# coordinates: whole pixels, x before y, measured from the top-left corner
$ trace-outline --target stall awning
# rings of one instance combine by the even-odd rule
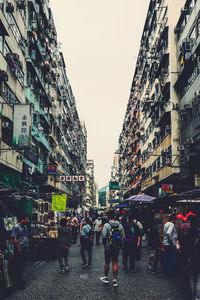
[[[0,185],[3,185],[9,188],[20,189],[21,187],[21,175],[15,171],[11,169],[9,169],[5,167],[1,167],[0,170]]]

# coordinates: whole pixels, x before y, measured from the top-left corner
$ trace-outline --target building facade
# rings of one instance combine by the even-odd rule
[[[1,1],[0,6],[0,142],[1,183],[11,188],[16,188],[24,195],[31,195],[32,191],[40,194],[63,193],[67,194],[67,205],[74,207],[82,203],[85,194],[85,182],[77,180],[80,176],[85,176],[87,157],[87,133],[84,123],[80,121],[73,92],[66,73],[66,67],[64,58],[57,40],[57,35],[52,13],[48,0],[40,0],[18,1],[12,0],[8,1]],[[13,142],[14,110],[19,104],[29,105],[30,109],[31,126],[27,129],[22,127],[25,139],[25,131],[30,134],[29,144],[24,147],[22,142],[21,147],[15,147]],[[62,175],[66,176],[66,180],[59,180]]]
[[[86,174],[86,192],[85,201],[86,207],[90,207],[95,206],[96,202],[96,188],[94,178],[94,162],[93,160],[89,160],[87,161]]]
[[[152,0],[150,2],[143,31],[128,103],[121,134],[119,140],[120,166],[120,180],[123,191],[123,197],[126,198],[134,194],[142,192],[156,196],[156,197],[165,193],[165,188],[170,186],[169,193],[179,192],[185,189],[193,187],[192,182],[184,181],[183,171],[182,144],[189,141],[189,134],[186,139],[186,130],[190,131],[190,138],[192,137],[191,128],[182,130],[183,127],[182,122],[184,113],[189,109],[189,104],[183,97],[183,87],[182,80],[185,75],[180,75],[187,63],[183,63],[181,48],[183,39],[189,34],[195,34],[189,31],[193,28],[197,28],[197,20],[198,10],[193,10],[197,5],[197,1],[173,0]],[[188,25],[187,20],[195,20],[196,17],[196,25],[192,24]],[[183,32],[180,34],[179,26]],[[187,26],[183,25],[184,21]],[[190,18],[188,11],[190,11]]]

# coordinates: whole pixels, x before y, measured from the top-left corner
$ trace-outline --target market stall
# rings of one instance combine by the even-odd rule
[[[30,233],[30,239],[29,243],[31,259],[37,260],[53,258],[56,257],[57,249],[57,240],[58,230],[57,225],[59,222],[59,213],[51,210],[51,203],[45,200],[41,199],[36,199],[33,201],[32,216],[32,221]]]

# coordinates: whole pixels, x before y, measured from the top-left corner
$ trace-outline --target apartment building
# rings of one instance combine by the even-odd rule
[[[175,83],[175,88],[178,94],[180,100],[179,103],[179,120],[181,136],[180,137],[180,145],[178,148],[180,155],[181,173],[184,184],[188,186],[199,186],[200,160],[199,154],[200,146],[200,125],[199,116],[200,108],[199,104],[200,92],[199,84],[200,76],[200,1],[194,1],[190,0],[185,2],[175,28],[174,31],[176,35],[178,56],[177,55],[178,67],[178,77]]]
[[[109,184],[109,202],[110,204],[119,203],[119,202],[121,199],[121,188],[119,185],[119,153],[117,150],[114,154],[113,163],[111,169],[111,176]]]
[[[20,189],[28,194],[33,189],[40,193],[67,193],[68,205],[73,204],[74,208],[82,201],[85,194],[85,182],[73,180],[59,181],[60,176],[65,175],[71,178],[85,175],[87,156],[87,132],[84,124],[80,120],[76,107],[76,103],[71,86],[67,77],[65,61],[58,42],[56,29],[48,0],[10,1],[1,1],[0,6],[0,53],[1,57],[0,64],[0,75],[1,129],[1,147],[9,150],[1,151],[0,162],[16,173],[21,184]],[[29,105],[31,122],[29,143],[25,145],[23,140],[20,148],[13,144],[13,109],[20,103]]]
[[[22,41],[26,39],[26,9],[23,4],[19,5],[16,1],[1,1],[0,4],[0,104],[0,164],[1,166],[0,171],[0,183],[11,188],[19,188],[21,185],[21,175],[23,166],[20,149],[12,149],[13,141],[13,115],[14,105],[17,104],[25,103],[25,75],[26,69],[25,50],[23,46]]]
[[[96,202],[96,188],[94,178],[94,162],[93,160],[89,160],[87,161],[86,174],[86,188],[85,203],[86,207],[90,207],[95,206]]]
[[[140,191],[157,196],[162,192],[162,186],[165,185],[173,184],[173,192],[178,192],[182,187],[181,165],[179,148],[180,144],[179,107],[179,96],[175,84],[179,76],[178,61],[177,36],[174,31],[181,12],[184,7],[185,1],[181,0],[151,0],[149,6],[141,40],[139,51],[128,104],[122,131],[119,141],[120,157],[120,171],[124,197],[126,198],[132,194],[136,194]]]

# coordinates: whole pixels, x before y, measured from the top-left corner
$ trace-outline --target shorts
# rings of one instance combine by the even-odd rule
[[[120,248],[110,248],[106,249],[105,247],[105,253],[104,251],[105,257],[105,263],[108,264],[109,264],[112,259],[112,262],[116,262],[116,263],[118,262],[118,258],[120,250]]]

